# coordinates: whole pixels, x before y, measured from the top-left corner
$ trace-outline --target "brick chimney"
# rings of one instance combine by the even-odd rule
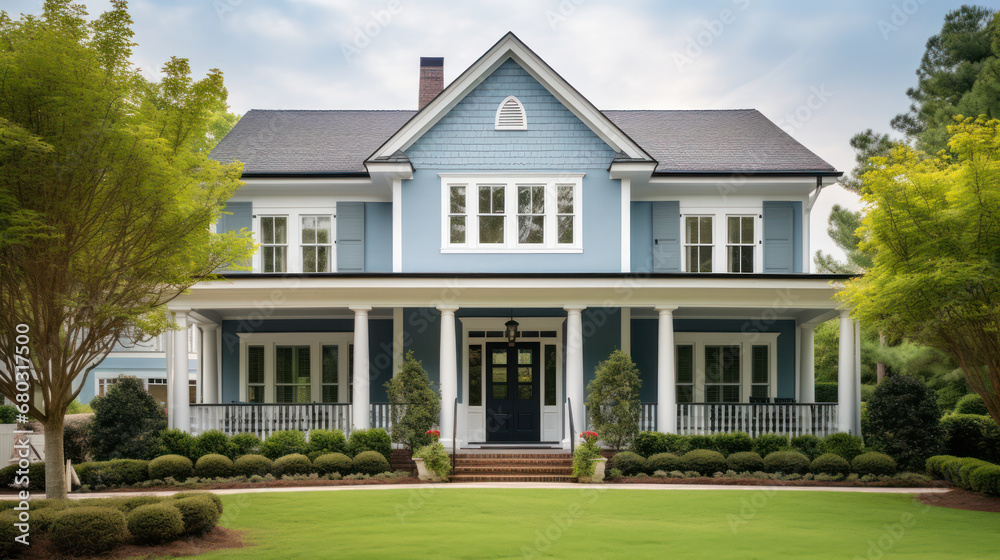
[[[421,109],[443,90],[444,86],[443,81],[443,57],[420,57],[420,71],[419,90],[418,109]]]

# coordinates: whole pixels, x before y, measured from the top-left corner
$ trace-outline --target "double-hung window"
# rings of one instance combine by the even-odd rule
[[[685,235],[684,240],[687,272],[713,272],[713,216],[685,216]]]
[[[580,235],[582,174],[505,176],[482,175],[468,176],[442,174],[442,252],[581,252],[582,248]]]
[[[287,216],[262,216],[260,220],[261,228],[261,247],[264,272],[287,272]]]
[[[729,272],[746,273],[754,273],[755,249],[756,243],[755,224],[756,216],[727,216],[727,259]]]
[[[302,272],[329,272],[332,241],[331,216],[301,216],[301,236]]]
[[[260,247],[252,259],[254,271],[266,273],[319,273],[336,271],[336,206],[307,205],[304,201],[301,206],[290,207],[286,206],[257,207],[253,216],[253,228]]]
[[[310,346],[276,346],[275,380],[276,388],[276,403],[312,403]]]

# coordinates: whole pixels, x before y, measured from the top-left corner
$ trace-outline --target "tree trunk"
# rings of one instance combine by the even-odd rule
[[[886,370],[885,364],[880,361],[876,364],[877,372],[877,377],[876,384],[880,384],[885,376]],[[880,332],[879,339],[880,347],[886,347],[886,338],[885,334]]]
[[[45,460],[45,476],[46,498],[53,499],[67,499],[65,480],[65,460],[63,444],[64,438],[64,414],[49,414],[50,419],[43,423],[45,434],[44,440]]]

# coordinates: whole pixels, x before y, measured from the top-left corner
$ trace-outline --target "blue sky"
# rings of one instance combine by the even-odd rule
[[[202,0],[152,1],[130,1],[136,35],[134,62],[151,75],[172,55],[189,58],[196,74],[217,67],[224,72],[232,109],[239,114],[253,108],[336,109],[391,109],[416,108],[419,56],[444,56],[446,82],[457,76],[507,31],[511,30],[600,109],[701,109],[756,108],[841,171],[854,167],[849,137],[867,127],[889,132],[889,119],[909,106],[904,91],[916,83],[915,72],[928,38],[940,30],[944,16],[962,2],[937,0],[852,0],[833,2],[730,0],[692,2],[640,0],[510,0],[495,1],[395,0]],[[826,189],[814,210],[812,228],[813,249],[834,249],[825,232],[827,215],[834,202],[858,208],[857,198],[837,187]],[[3,9],[11,14],[40,12],[42,1],[5,0]],[[105,10],[108,2],[88,2],[91,14]]]

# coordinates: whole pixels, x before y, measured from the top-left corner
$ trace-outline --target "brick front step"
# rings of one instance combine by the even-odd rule
[[[474,467],[456,465],[456,474],[507,474],[511,475],[522,474],[547,474],[564,475],[569,476],[572,472],[572,466],[525,466],[521,465],[515,466],[502,466],[498,465],[482,466],[472,466]]]
[[[519,458],[503,459],[472,459],[459,456],[456,460],[456,466],[486,466],[493,465],[516,466],[572,466],[572,460],[568,459],[523,459]]]
[[[517,475],[486,475],[464,474],[456,474],[449,477],[449,481],[457,483],[464,482],[576,482],[576,479],[570,476],[550,475],[552,474],[542,475],[519,474]]]
[[[572,471],[572,456],[567,453],[461,453],[456,456],[455,467],[455,474],[448,478],[454,482],[573,482]]]

